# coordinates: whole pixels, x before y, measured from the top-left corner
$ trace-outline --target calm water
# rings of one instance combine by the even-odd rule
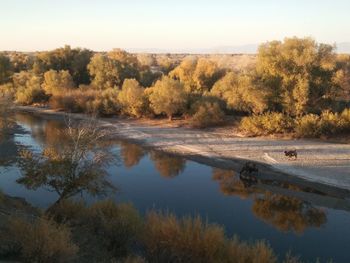
[[[153,151],[146,150],[137,145],[122,141],[117,141],[112,143],[112,153],[119,157],[118,164],[108,166],[108,180],[119,189],[116,193],[109,197],[119,202],[132,202],[142,213],[153,208],[171,211],[179,216],[186,215],[200,215],[210,222],[223,225],[228,235],[236,235],[245,240],[266,239],[280,256],[290,250],[293,254],[300,255],[302,259],[313,261],[318,257],[323,262],[332,257],[335,262],[350,262],[350,201],[343,200],[315,193],[303,193],[298,187],[287,185],[282,186],[271,183],[266,183],[248,187],[241,182],[234,171],[222,170],[177,157]],[[57,194],[42,188],[35,191],[26,189],[23,185],[16,183],[16,179],[21,178],[21,172],[16,165],[19,148],[23,146],[27,147],[34,151],[40,151],[47,146],[63,144],[65,140],[59,134],[64,127],[64,123],[53,119],[36,117],[25,114],[15,114],[15,120],[19,127],[13,135],[5,141],[0,142],[0,188],[9,195],[23,197],[35,206],[47,207],[57,199]],[[92,202],[96,199],[86,195],[82,197],[88,202]],[[302,200],[295,197],[302,196]]]

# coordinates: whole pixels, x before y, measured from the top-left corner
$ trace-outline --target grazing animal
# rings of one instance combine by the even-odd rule
[[[254,183],[257,183],[257,178],[251,173],[258,172],[258,168],[257,168],[256,164],[255,164],[251,162],[246,162],[242,168],[240,172],[240,178],[243,182],[246,187],[250,186]]]
[[[297,151],[295,150],[291,150],[287,151],[284,151],[285,156],[289,158],[290,159],[294,157],[294,159],[297,159]]]

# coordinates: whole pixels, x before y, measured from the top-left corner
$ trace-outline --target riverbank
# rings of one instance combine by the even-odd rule
[[[136,120],[116,118],[99,118],[99,124],[111,128],[115,136],[135,142],[151,148],[184,156],[189,159],[216,167],[239,171],[247,160],[256,162],[259,169],[259,177],[265,180],[274,180],[280,182],[287,182],[306,187],[310,187],[326,193],[340,195],[348,198],[350,191],[350,144],[333,143],[316,140],[297,140],[262,138],[244,138],[230,135],[229,131],[222,129],[200,130],[181,127],[161,126],[156,123],[146,123]],[[40,108],[30,107],[16,107],[16,111],[27,112],[33,114],[44,114],[56,118],[63,118],[67,113]],[[291,161],[284,156],[283,150],[296,149],[298,153],[298,160]],[[86,119],[87,115],[79,114],[73,114],[74,118]]]

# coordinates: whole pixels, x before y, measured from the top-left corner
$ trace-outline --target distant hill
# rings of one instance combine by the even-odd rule
[[[337,52],[340,53],[350,53],[350,42],[341,42],[343,43],[339,43],[335,44],[337,45]]]
[[[210,48],[184,49],[166,49],[148,48],[142,49],[132,48],[126,50],[133,53],[163,53],[186,54],[256,54],[258,49],[259,44],[248,44],[246,45],[225,46],[221,46]],[[342,42],[336,44],[338,53],[350,53],[350,42]]]

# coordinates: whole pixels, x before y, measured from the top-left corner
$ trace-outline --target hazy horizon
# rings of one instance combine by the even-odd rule
[[[320,42],[329,44],[350,42],[349,30],[350,26],[350,18],[347,13],[350,8],[350,2],[343,0],[334,1],[316,0],[304,1],[300,0],[284,2],[274,0],[260,1],[256,0],[240,1],[217,0],[214,4],[210,1],[190,1],[179,0],[174,4],[168,1],[153,0],[147,1],[136,0],[124,1],[63,0],[58,2],[34,0],[1,0],[1,7],[0,11],[2,39],[0,43],[0,50],[17,51],[35,51],[48,50],[63,46],[67,44],[73,47],[83,47],[98,51],[105,51],[117,47],[132,51],[160,50],[164,52],[175,53],[180,52],[199,53],[203,50],[208,50],[215,54],[216,49],[235,48],[253,47],[263,42],[274,40],[281,40],[286,37],[311,37]]]

